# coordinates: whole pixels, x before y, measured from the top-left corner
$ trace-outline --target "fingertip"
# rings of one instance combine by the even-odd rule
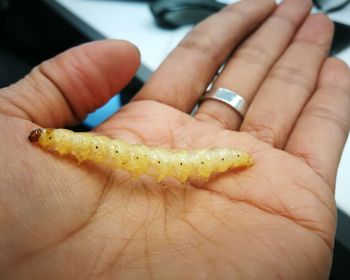
[[[103,51],[108,52],[111,57],[121,57],[128,61],[128,66],[134,66],[131,68],[138,68],[140,64],[141,54],[137,46],[131,42],[126,40],[114,39],[106,39],[104,40],[96,41],[86,44],[87,47],[93,48],[93,51],[96,52],[100,49],[99,51]]]
[[[302,4],[303,6],[308,8],[311,9],[313,4],[311,0],[286,0],[278,1],[276,0],[277,3],[282,4],[288,4],[301,6]]]
[[[298,32],[296,36],[296,40],[308,42],[322,46],[327,46],[328,50],[330,47],[334,32],[334,25],[332,21],[331,21],[329,17],[323,14],[319,13],[320,14],[314,14],[309,16],[304,23]]]
[[[324,32],[329,32],[333,34],[335,29],[334,23],[329,16],[323,13],[317,13],[310,16],[311,17],[313,18],[314,22],[317,26],[321,26],[324,30]]]
[[[134,43],[127,41],[123,41],[126,42],[131,48],[131,50],[132,48],[134,52],[135,51],[137,55],[139,62],[141,59],[141,52],[139,48]]]
[[[281,20],[281,19],[288,22],[293,26],[293,30],[294,30],[301,25],[301,24],[309,14],[311,9],[312,5],[308,0],[307,1],[303,0],[285,0],[281,2],[274,15],[277,18]]]
[[[139,49],[135,44],[131,42],[126,40],[114,39],[106,39],[108,40],[104,40],[100,41],[103,42],[106,44],[114,44],[115,48],[119,48],[124,47],[126,51],[130,53],[130,55],[135,55],[135,53],[138,60],[139,62],[141,58],[141,53]]]
[[[345,62],[338,58],[330,57],[325,61],[321,71],[319,82],[319,87],[335,87],[343,89],[350,94],[350,68]]]
[[[330,57],[325,61],[324,66],[325,67],[335,68],[340,69],[338,70],[348,73],[350,69],[347,63],[341,59],[340,59],[336,57]]]

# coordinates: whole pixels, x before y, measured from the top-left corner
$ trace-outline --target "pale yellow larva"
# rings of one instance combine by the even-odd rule
[[[253,161],[251,156],[247,153],[235,149],[225,148],[220,148],[189,150],[173,150],[161,148],[153,148],[143,145],[131,145],[121,140],[111,139],[105,136],[100,136],[89,133],[76,133],[72,131],[64,129],[34,129],[28,137],[31,142],[38,142],[43,148],[57,151],[60,155],[64,155],[68,154],[72,155],[80,162],[87,160],[107,165],[114,168],[120,168],[129,172],[133,177],[137,177],[143,174],[148,174],[156,178],[157,182],[161,182],[166,177],[173,177],[183,183],[187,181],[189,177],[197,177],[203,180],[207,181],[212,173],[220,172],[224,172],[231,168],[248,167],[252,165]]]

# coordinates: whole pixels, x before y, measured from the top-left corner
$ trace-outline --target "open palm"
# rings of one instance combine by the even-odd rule
[[[105,102],[128,82],[138,66],[138,56],[134,48],[127,43],[118,41],[101,41],[78,47],[42,64],[20,82],[2,90],[0,97],[1,154],[0,219],[0,275],[2,279],[203,279],[327,279],[330,268],[335,228],[334,180],[339,159],[349,127],[349,72],[345,65],[334,59],[325,59],[332,35],[330,22],[324,16],[306,16],[310,7],[308,1],[287,1],[274,11],[274,1],[255,1],[247,0],[205,21],[192,32],[169,57],[133,101],[96,129],[98,133],[135,143],[172,148],[235,147],[250,153],[254,159],[254,165],[248,169],[229,172],[216,177],[205,184],[193,181],[184,185],[170,178],[160,185],[147,176],[131,181],[127,172],[113,170],[90,163],[78,165],[73,160],[53,155],[28,142],[26,138],[30,130],[37,127],[59,127],[72,124]],[[234,46],[272,12],[271,16],[245,42],[228,63],[215,84],[238,90],[251,105],[243,122],[233,109],[216,101],[204,101],[194,117],[188,115],[218,68]],[[275,31],[276,27],[287,32],[280,32],[272,42],[261,40]],[[253,48],[258,44],[265,59],[258,60]],[[208,48],[208,41],[216,42],[216,49]],[[251,80],[245,80],[241,71],[248,72]],[[232,26],[226,31],[222,26]],[[278,98],[282,91],[284,98]]]

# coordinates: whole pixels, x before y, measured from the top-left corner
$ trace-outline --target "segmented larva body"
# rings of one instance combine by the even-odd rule
[[[72,131],[64,129],[34,129],[29,136],[29,140],[33,142],[38,142],[43,148],[56,151],[61,155],[65,155],[69,154],[73,156],[80,162],[88,160],[98,163],[102,163],[111,167],[124,169],[130,173],[133,177],[137,177],[143,174],[147,174],[156,178],[157,182],[161,182],[166,177],[173,177],[183,183],[187,181],[190,176],[198,177],[203,180],[207,181],[212,173],[220,172],[224,172],[231,168],[244,167],[249,167],[253,162],[252,157],[247,153],[233,149],[225,148],[202,149],[192,150],[173,150],[162,148],[153,148],[143,145],[131,145],[121,140],[111,139],[105,136],[100,136],[89,133],[76,133]]]

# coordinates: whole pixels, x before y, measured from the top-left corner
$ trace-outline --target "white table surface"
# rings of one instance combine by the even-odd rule
[[[152,73],[189,30],[192,27],[185,27],[174,30],[165,30],[157,27],[151,14],[147,3],[143,2],[131,1],[91,0],[41,0],[52,7],[92,39],[108,38],[125,39],[135,44],[141,51],[142,63],[141,67],[137,75],[141,80],[146,81]],[[337,178],[337,182],[336,199],[338,208],[350,217],[350,139],[349,139],[344,150]],[[349,8],[341,12],[332,14],[331,17],[341,22],[350,22],[350,5]],[[350,47],[337,55],[350,65]]]

